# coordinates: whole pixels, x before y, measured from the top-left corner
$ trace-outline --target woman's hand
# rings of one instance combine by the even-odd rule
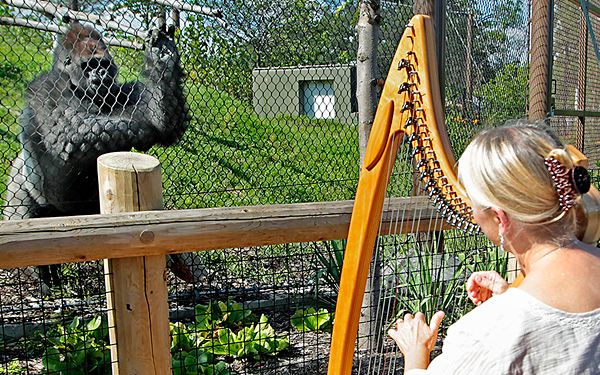
[[[425,322],[425,317],[423,313],[416,313],[414,317],[410,314],[406,314],[403,319],[399,319],[396,323],[396,329],[390,329],[388,333],[398,346],[400,350],[404,355],[405,361],[405,372],[411,369],[426,369],[429,364],[430,354],[434,348],[437,340],[438,330],[445,313],[439,310],[432,318],[429,325]]]
[[[466,285],[466,290],[469,298],[475,305],[479,305],[494,295],[500,294],[506,291],[509,286],[506,280],[503,279],[501,275],[494,271],[481,271],[475,272],[468,278]]]

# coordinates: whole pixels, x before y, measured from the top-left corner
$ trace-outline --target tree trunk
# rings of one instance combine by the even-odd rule
[[[357,95],[359,126],[359,143],[361,167],[363,162],[366,147],[373,122],[377,103],[377,86],[376,84],[378,72],[377,65],[377,50],[381,17],[379,11],[379,0],[371,0],[369,1],[361,1],[359,7],[359,18],[357,26],[358,45],[357,58]]]

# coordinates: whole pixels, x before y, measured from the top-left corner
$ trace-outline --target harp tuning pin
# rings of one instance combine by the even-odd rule
[[[414,108],[414,104],[411,102],[407,102],[409,101],[405,102],[404,103],[400,111],[401,112],[403,112],[407,110],[412,110]]]
[[[408,118],[404,126],[404,129],[408,129],[409,127],[414,125],[415,123],[415,121],[413,117],[408,117]]]
[[[456,227],[457,223],[458,221],[459,223],[459,218],[457,214],[453,214],[452,216],[451,214],[452,221],[451,225],[455,227]]]
[[[427,166],[427,161],[424,159],[422,159],[417,163],[416,168],[419,169]]]
[[[411,156],[413,158],[420,154],[422,151],[422,147],[418,146],[415,146],[412,151]]]
[[[410,66],[411,65],[409,60],[407,59],[401,59],[399,62],[398,66],[398,70],[404,69],[405,68],[409,68]]]
[[[400,86],[398,92],[398,94],[409,91],[411,86],[414,86],[414,84],[407,82],[403,82]]]

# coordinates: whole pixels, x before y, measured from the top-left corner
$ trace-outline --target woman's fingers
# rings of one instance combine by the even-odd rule
[[[434,332],[436,332],[439,328],[444,317],[445,317],[445,313],[443,311],[439,311],[435,313],[430,322],[430,329]]]
[[[496,271],[478,271],[471,274],[466,283],[466,289],[470,300],[477,306],[488,299],[493,295],[503,293],[508,288],[508,284]]]

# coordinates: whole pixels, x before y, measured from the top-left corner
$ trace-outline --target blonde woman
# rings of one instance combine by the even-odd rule
[[[574,208],[589,189],[589,177],[586,170],[575,166],[564,146],[548,129],[532,124],[518,123],[484,131],[468,146],[459,162],[459,177],[473,205],[474,219],[490,240],[515,256],[525,277],[519,287],[512,288],[495,272],[483,272],[472,274],[467,283],[469,298],[478,306],[449,328],[441,354],[429,364],[429,356],[436,342],[438,329],[444,316],[443,312],[436,313],[428,325],[423,314],[407,315],[388,333],[396,342],[405,357],[405,374],[600,374],[600,252],[598,248],[583,243],[576,238],[576,217]]]

